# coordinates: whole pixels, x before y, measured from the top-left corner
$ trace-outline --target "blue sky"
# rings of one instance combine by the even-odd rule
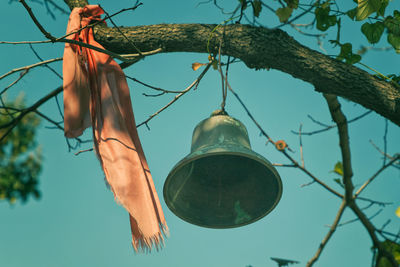
[[[150,131],[143,127],[138,129],[171,234],[163,250],[149,254],[134,254],[130,242],[130,232],[127,212],[114,202],[113,195],[105,186],[100,165],[92,152],[75,155],[68,151],[62,131],[45,128],[49,124],[43,121],[37,138],[45,157],[40,182],[42,198],[38,201],[32,199],[26,204],[0,202],[0,266],[10,267],[85,266],[106,266],[243,267],[250,265],[255,267],[276,266],[269,257],[281,257],[300,261],[302,266],[312,257],[334,219],[341,200],[317,185],[300,187],[311,180],[298,170],[291,168],[278,168],[283,184],[283,197],[273,212],[255,223],[241,228],[222,230],[206,229],[186,223],[175,216],[166,206],[162,196],[163,183],[174,164],[189,153],[192,131],[196,124],[218,107],[221,101],[220,77],[216,71],[209,71],[196,91],[191,91],[149,123]],[[307,114],[325,123],[331,124],[329,112],[322,95],[314,91],[312,86],[287,74],[272,70],[253,71],[238,63],[230,67],[230,82],[262,126],[274,140],[284,139],[293,149],[292,156],[299,161],[299,138],[290,132],[303,124],[303,131],[316,130],[320,127],[309,120]],[[124,26],[166,23],[219,23],[227,18],[210,5],[198,5],[195,1],[143,1],[144,5],[134,12],[123,13],[114,20]],[[207,62],[207,54],[183,53],[171,53],[152,56],[125,70],[126,74],[153,85],[173,90],[181,90],[188,86],[199,74],[191,69],[192,62]],[[350,125],[350,137],[355,185],[359,186],[382,165],[381,154],[371,146],[370,139],[382,148],[385,120],[374,113]],[[327,246],[316,266],[330,267],[339,266],[370,266],[370,237],[358,221],[339,228]],[[331,171],[340,157],[337,134],[335,129],[324,133],[303,138],[305,164],[310,171],[337,190],[342,190],[333,180],[336,176]],[[386,230],[396,232],[400,227],[400,219],[393,214],[400,203],[400,171],[390,167],[363,193],[366,198],[394,202],[371,221],[380,228],[388,219],[392,219]],[[19,2],[1,1],[0,6],[1,39],[9,41],[40,40],[45,39],[34,25]],[[27,103],[32,103],[60,85],[62,81],[45,68],[36,68],[24,77],[8,96],[12,98],[21,91],[25,92]],[[275,163],[288,163],[286,159],[270,145],[265,146],[265,140],[232,95],[228,94],[227,111],[246,125],[253,149]],[[153,91],[129,81],[136,120],[141,122],[172,99],[172,94],[150,99],[141,95]],[[35,63],[37,59],[27,46],[1,45],[0,50],[0,74],[15,68]],[[364,63],[384,73],[398,72],[400,66],[399,55],[389,52],[371,52],[363,59]],[[57,19],[53,20],[39,4],[29,2],[35,13],[47,30],[57,37],[64,34],[68,17],[56,11]],[[389,122],[387,140],[389,154],[400,152],[400,128]],[[45,59],[63,56],[63,44],[48,44],[35,46],[40,55]],[[342,33],[342,41],[353,41],[355,48],[367,42],[359,32],[360,22]],[[365,108],[340,98],[346,117],[352,118],[365,112]],[[110,14],[133,4],[131,0],[99,2]],[[303,44],[321,51],[314,38],[300,36],[288,27],[287,31]],[[60,119],[53,99],[39,109],[55,119]],[[331,54],[339,53],[327,43],[335,36],[329,36],[323,40],[323,47]],[[276,20],[270,12],[264,23],[276,26]],[[355,217],[348,209],[343,216],[343,223]],[[374,206],[364,212],[369,216],[379,211],[380,207]],[[18,74],[0,82],[3,88],[16,78]],[[52,64],[61,74],[61,62]],[[387,46],[382,40],[377,46]],[[400,9],[399,2],[391,4]],[[361,208],[368,203],[360,203]],[[90,131],[84,135],[90,137]]]

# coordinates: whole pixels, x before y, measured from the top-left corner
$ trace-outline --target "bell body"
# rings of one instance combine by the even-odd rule
[[[167,205],[174,214],[188,222],[200,226],[212,228],[229,228],[242,226],[257,221],[272,211],[279,201],[282,193],[282,183],[279,175],[269,161],[251,149],[247,131],[244,125],[239,121],[227,115],[214,115],[199,123],[194,130],[192,140],[191,153],[175,165],[169,174],[164,185],[164,198]]]

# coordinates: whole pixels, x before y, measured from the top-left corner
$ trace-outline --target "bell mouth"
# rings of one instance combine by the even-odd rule
[[[265,158],[251,150],[244,147],[236,147],[236,152],[230,149],[214,148],[210,147],[190,154],[181,161],[172,169],[165,182],[163,191],[166,204],[175,215],[188,222],[199,226],[218,229],[240,227],[254,222],[262,218],[272,211],[280,200],[282,193],[282,184],[279,175],[275,169]]]

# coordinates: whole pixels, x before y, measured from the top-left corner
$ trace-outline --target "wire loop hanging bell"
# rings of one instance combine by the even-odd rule
[[[165,182],[163,191],[166,204],[173,213],[189,223],[208,228],[231,228],[250,224],[262,218],[272,211],[280,200],[282,192],[282,184],[279,174],[269,161],[251,149],[247,131],[244,125],[239,121],[231,117],[224,111],[217,110],[212,113],[211,117],[200,122],[194,130],[192,140],[191,153],[176,164],[169,174]]]

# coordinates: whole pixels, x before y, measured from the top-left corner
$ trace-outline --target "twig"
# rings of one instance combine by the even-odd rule
[[[305,166],[303,154],[302,135],[301,137],[302,124],[300,124],[299,131],[299,141],[300,151],[301,162],[302,164],[300,165],[304,168]]]
[[[75,153],[74,155],[77,156],[82,153],[86,152],[93,151],[93,148],[88,148],[90,149],[81,150]]]
[[[46,31],[36,18],[32,11],[32,9],[26,4],[25,0],[20,0],[18,1],[22,4],[29,14],[31,18],[40,31],[41,31],[46,38],[53,42],[55,42],[56,38],[50,34],[50,33]]]
[[[386,153],[383,152],[385,151],[383,151],[371,140],[369,140],[373,147],[385,157],[390,158],[388,159],[393,159],[394,157]],[[397,166],[393,165],[394,167],[399,168],[400,168],[400,166]],[[396,153],[395,156],[397,155]]]
[[[358,216],[357,218],[350,220],[347,221],[342,223],[338,224],[337,227],[340,227],[354,222],[359,221],[359,220]],[[369,217],[368,216],[368,220],[370,220],[377,216],[378,215],[383,211],[383,209],[379,209],[378,211]]]
[[[134,54],[126,55],[126,57],[125,57],[113,52],[106,49],[102,49],[98,47],[82,42],[74,40],[63,38],[65,37],[57,38],[55,37],[46,31],[36,18],[31,9],[26,3],[25,0],[19,0],[23,5],[28,12],[35,24],[44,35],[47,38],[52,42],[60,42],[69,43],[77,45],[91,49],[99,52],[104,53],[120,60],[126,62],[134,61],[135,62],[139,60],[139,57],[141,57],[146,53]],[[160,51],[161,50],[157,49],[156,50],[148,52],[146,52],[148,55],[160,52]],[[73,34],[74,32],[70,33],[69,32],[66,36]],[[87,27],[84,27],[78,30],[79,31]],[[91,27],[94,25],[90,25]]]
[[[43,61],[30,65],[18,68],[11,70],[8,72],[0,76],[0,80],[16,72],[31,69],[40,66],[45,65],[49,63],[60,61],[62,60],[62,57],[58,57],[60,58],[56,58]]]
[[[396,161],[400,160],[400,154],[397,154],[392,160],[383,166],[373,175],[362,185],[354,195],[354,199],[356,199],[358,196],[378,175],[388,167],[395,163]]]
[[[55,74],[59,79],[63,80],[62,74],[61,76],[55,69],[51,67],[47,64],[45,64],[44,67],[45,67]],[[32,44],[29,44],[30,49],[31,49],[34,54],[39,60],[43,61],[43,60],[33,47]]]
[[[7,129],[4,134],[0,137],[0,144],[5,138],[13,129],[19,122],[23,117],[29,113],[34,111],[43,104],[53,97],[62,92],[62,85],[51,92],[47,95],[36,102],[36,103],[31,106],[27,108],[23,109],[19,115],[9,122],[2,125],[0,125],[0,129],[2,129],[7,128]]]
[[[326,245],[333,234],[336,230],[339,222],[341,218],[346,207],[346,203],[345,200],[343,200],[340,206],[337,214],[334,221],[327,234],[324,238],[320,244],[318,249],[314,256],[313,256],[307,264],[306,266],[309,267],[313,266],[313,264],[317,261]]]
[[[2,94],[3,94],[10,88],[20,81],[29,71],[29,69],[27,69],[21,72],[19,77],[3,89],[0,93],[0,99]]]
[[[337,125],[328,125],[314,119],[312,116],[308,115],[308,119],[309,118],[315,123],[324,127],[326,128],[310,132],[304,132],[301,134],[306,135],[311,135],[321,133],[337,127]],[[356,121],[364,117],[372,112],[372,110],[370,110],[352,119],[347,122],[348,124]],[[299,133],[295,131],[290,131],[295,134],[299,134]]]
[[[45,40],[41,41],[0,41],[0,44],[11,44],[15,45],[22,44],[37,44],[50,43],[53,41],[48,40]]]
[[[388,125],[388,121],[389,120],[385,119],[385,127],[383,139],[384,143],[384,154],[387,154],[387,141]],[[386,157],[383,157],[383,166],[385,165],[386,161]]]
[[[297,166],[293,164],[286,164],[274,163],[271,165],[278,167],[293,167],[297,168]]]
[[[183,92],[185,90],[179,91],[168,90],[157,87],[152,86],[137,79],[133,77],[131,77],[127,75],[125,75],[125,77],[142,85],[155,90],[158,91],[160,91],[164,93],[173,93],[178,94]]]
[[[284,150],[278,150],[282,153],[295,165],[305,173],[316,182],[322,186],[330,192],[340,198],[343,198],[343,195],[342,195],[317,178],[310,172],[305,168],[303,167]],[[268,142],[275,144],[275,143],[255,119],[246,106],[235,91],[232,88],[229,83],[228,81],[227,83],[228,89],[230,90],[245,110],[247,114],[260,131],[262,135],[263,135],[267,138]]]
[[[378,201],[363,197],[359,197],[359,196],[355,199],[357,200],[361,200],[365,202],[367,202],[378,205],[378,206],[382,206],[391,205],[394,203],[392,202],[386,202]]]
[[[99,5],[103,10],[106,15],[107,19],[109,19],[109,20],[117,30],[132,46],[139,54],[141,56],[143,56],[141,51],[139,49],[132,41],[132,40],[127,37],[114,22],[111,18],[111,16],[107,13],[105,9],[104,9]],[[135,5],[134,8],[135,9],[141,5],[143,4],[141,3],[139,3]]]
[[[305,184],[300,185],[301,188],[304,187],[312,185],[314,182],[315,184],[315,180],[314,180],[310,182]]]
[[[148,122],[160,113],[166,109],[179,99],[181,97],[189,91],[194,87],[197,87],[203,77],[210,67],[211,66],[211,62],[209,63],[208,63],[206,67],[196,80],[191,84],[184,90],[180,93],[178,94],[166,105],[153,114],[149,116],[146,120],[138,124],[136,127],[141,127],[139,126],[146,125],[148,128]]]

